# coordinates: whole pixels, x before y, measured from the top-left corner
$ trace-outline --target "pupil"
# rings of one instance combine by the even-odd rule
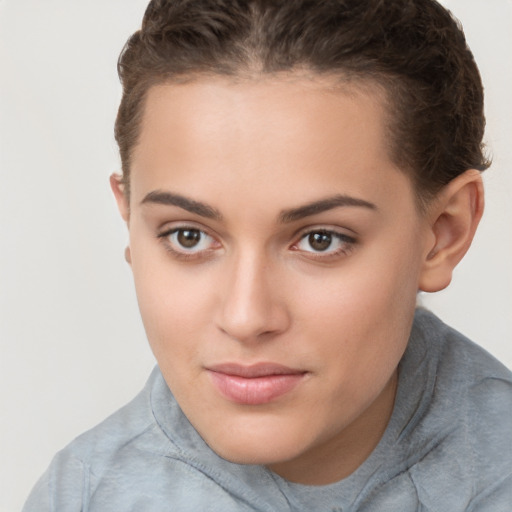
[[[177,238],[180,245],[186,248],[192,248],[198,244],[200,240],[201,234],[199,230],[179,230]]]
[[[327,233],[313,233],[309,235],[309,243],[312,248],[318,251],[323,251],[327,250],[330,246],[332,242],[332,236]]]

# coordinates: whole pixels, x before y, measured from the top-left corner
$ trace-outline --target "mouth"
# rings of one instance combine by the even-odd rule
[[[206,368],[214,386],[222,396],[232,402],[245,405],[262,405],[273,401],[290,392],[304,379],[308,372],[303,370],[295,369],[272,363],[259,363],[254,365],[246,366],[234,363],[226,363]]]

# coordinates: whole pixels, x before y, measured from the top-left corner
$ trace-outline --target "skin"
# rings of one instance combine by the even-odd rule
[[[168,385],[187,417],[214,451],[232,462],[263,464],[290,481],[321,486],[348,476],[365,460],[380,440],[392,413],[397,383],[397,366],[408,342],[418,291],[440,289],[448,284],[453,267],[468,248],[483,206],[479,175],[470,171],[447,188],[426,214],[419,214],[410,179],[390,161],[386,148],[385,111],[380,93],[339,87],[327,80],[293,76],[269,79],[232,81],[221,78],[197,79],[186,84],[154,86],[148,93],[140,138],[133,154],[129,199],[125,196],[118,176],[110,179],[123,218],[127,221],[130,235],[129,253],[139,304],[149,342]],[[289,391],[263,404],[234,403],[219,392],[209,368],[227,362],[240,364],[277,363],[301,372],[299,382]],[[188,247],[182,245],[186,228],[199,239]],[[310,234],[327,237],[327,249],[311,240]],[[304,206],[321,201],[318,211]]]

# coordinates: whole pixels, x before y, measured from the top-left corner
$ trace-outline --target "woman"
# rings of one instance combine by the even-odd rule
[[[151,1],[140,30],[130,38],[118,62],[124,93],[115,127],[124,173],[111,177],[111,186],[131,237],[125,258],[131,264],[145,331],[158,364],[143,392],[130,404],[59,453],[30,496],[25,510],[288,510],[505,510],[511,500],[511,372],[425,310],[416,310],[417,291],[435,292],[448,286],[453,271],[470,246],[484,207],[480,173],[489,165],[482,152],[483,96],[479,74],[461,31],[448,12],[432,1],[224,2],[223,1]]]

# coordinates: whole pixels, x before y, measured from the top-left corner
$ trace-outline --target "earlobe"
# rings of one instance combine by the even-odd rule
[[[453,270],[466,253],[471,244],[478,225],[483,213],[484,203],[483,183],[479,171],[471,169],[460,175],[453,180],[441,191],[430,212],[431,222],[430,220],[433,244],[426,253],[420,278],[419,289],[426,292],[434,292],[446,288],[451,282]]]
[[[110,177],[110,184],[111,188],[116,200],[119,212],[120,212],[121,216],[126,223],[128,223],[130,214],[129,207],[129,202],[124,191],[124,185],[122,181],[122,177],[120,175],[113,173]]]
[[[125,249],[125,254],[124,252],[126,262],[127,262],[130,266],[132,262],[131,257],[131,250],[129,246],[128,245]]]

